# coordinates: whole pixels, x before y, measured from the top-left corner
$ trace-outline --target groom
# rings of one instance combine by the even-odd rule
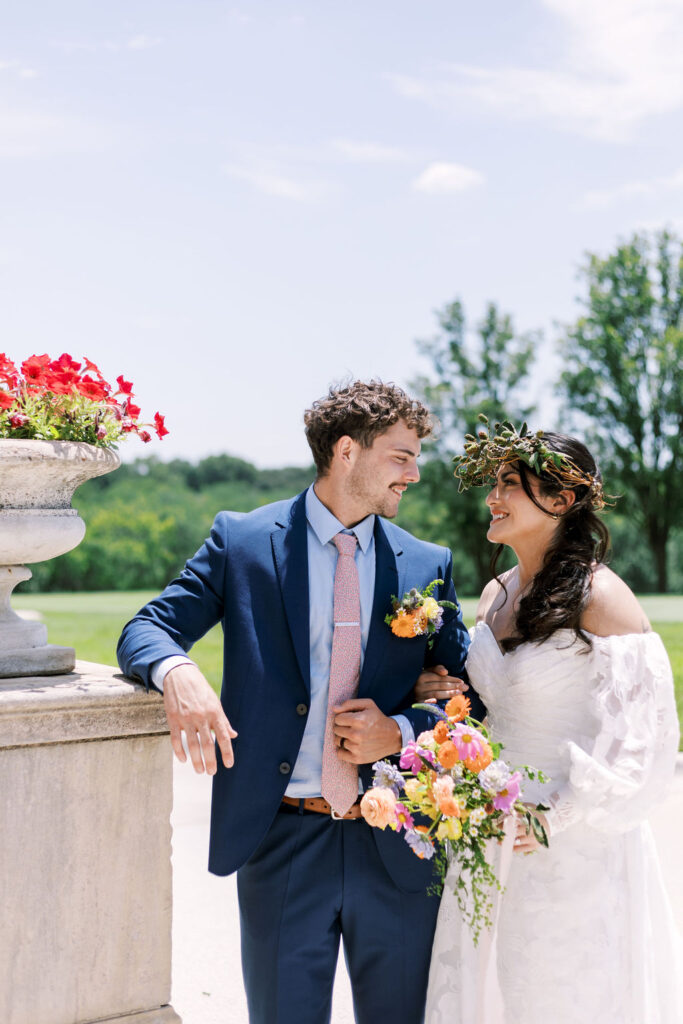
[[[396,516],[404,489],[419,478],[417,463],[422,441],[433,429],[427,409],[393,384],[357,382],[331,391],[305,413],[306,434],[318,470],[315,484],[299,496],[242,514],[219,512],[208,539],[178,577],[127,624],[119,642],[119,661],[124,674],[162,688],[174,752],[184,762],[183,731],[195,770],[214,774],[209,869],[220,876],[237,871],[244,976],[251,1024],[325,1024],[329,1019],[339,939],[343,936],[357,1023],[421,1024],[438,900],[425,894],[431,879],[431,862],[418,860],[399,834],[371,829],[359,815],[358,795],[372,783],[372,762],[400,751],[402,745],[434,723],[431,715],[411,708],[411,692],[420,673],[441,663],[452,677],[463,677],[468,636],[459,611],[448,611],[431,651],[424,637],[398,638],[384,622],[394,596],[443,578],[438,598],[455,601],[449,550],[420,541],[387,521]],[[224,676],[220,702],[186,651],[218,621],[224,629]]]

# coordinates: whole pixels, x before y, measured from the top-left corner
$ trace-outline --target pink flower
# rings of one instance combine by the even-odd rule
[[[404,828],[409,829],[414,829],[414,822],[413,818],[403,804],[399,802],[395,805],[396,825],[396,831],[399,832]]]
[[[450,775],[441,775],[433,783],[432,788],[436,801],[438,802],[444,798],[452,796],[455,782]]]
[[[499,791],[493,800],[493,807],[507,814],[511,812],[514,803],[519,798],[521,787],[521,777],[519,772],[514,772],[507,781],[504,788]]]
[[[457,750],[459,759],[462,761],[473,759],[483,755],[486,749],[486,741],[477,730],[469,727],[461,723],[457,723],[450,731],[450,738]]]
[[[425,769],[424,759],[434,766],[434,754],[430,751],[422,748],[414,741],[410,741],[402,751],[400,759],[400,765],[401,769],[410,771],[415,774]]]

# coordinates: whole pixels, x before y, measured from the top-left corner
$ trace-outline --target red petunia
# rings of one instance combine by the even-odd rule
[[[132,396],[133,392],[133,386],[132,382],[126,381],[122,375],[117,377],[117,381],[119,388],[120,393]]]
[[[132,402],[128,401],[125,408],[126,414],[129,417],[134,420],[138,418],[141,412],[140,407],[136,406]]]
[[[13,386],[17,384],[18,374],[15,364],[4,354],[0,354],[0,379],[1,379]]]
[[[145,430],[141,430],[138,435],[142,441],[146,443],[151,441],[151,436],[149,432]]]
[[[106,391],[104,386],[90,377],[86,375],[79,381],[76,384],[77,389],[81,395],[95,401],[102,401],[106,396]]]
[[[48,369],[51,360],[47,354],[42,355],[33,355],[24,361],[21,366],[22,373],[26,381],[30,383],[42,383],[44,377]]]
[[[0,410],[4,409],[8,409],[15,404],[15,398],[0,388]]]
[[[83,357],[84,370],[89,373],[94,373],[103,381],[102,375],[97,365],[86,357]]]
[[[76,361],[67,353],[63,353],[59,358],[50,364],[51,369],[57,372],[65,372],[70,371],[75,373],[81,368],[81,363]]]
[[[170,432],[166,429],[164,423],[165,417],[158,412],[156,412],[154,418],[156,432],[160,440]]]

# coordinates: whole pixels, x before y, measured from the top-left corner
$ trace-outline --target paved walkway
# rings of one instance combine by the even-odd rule
[[[185,1024],[247,1024],[248,1019],[241,978],[238,917],[235,877],[217,878],[206,870],[208,843],[210,782],[206,776],[196,776],[189,763],[183,766],[174,760],[173,862],[174,874],[173,982],[172,1004]],[[683,759],[679,759],[679,773],[670,798],[651,816],[663,869],[679,925],[683,932],[683,873],[681,869],[681,850],[683,843]],[[333,1024],[354,1024],[348,979],[340,956],[332,1018]]]

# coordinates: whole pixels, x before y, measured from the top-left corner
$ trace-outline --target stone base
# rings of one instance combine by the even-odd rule
[[[44,676],[61,675],[71,673],[75,666],[75,652],[73,648],[50,644],[44,646],[14,650],[0,651],[0,678],[12,678],[34,676]]]
[[[182,1024],[181,1018],[178,1016],[170,1005],[166,1005],[157,1009],[119,1016],[100,1019],[92,1024]]]

